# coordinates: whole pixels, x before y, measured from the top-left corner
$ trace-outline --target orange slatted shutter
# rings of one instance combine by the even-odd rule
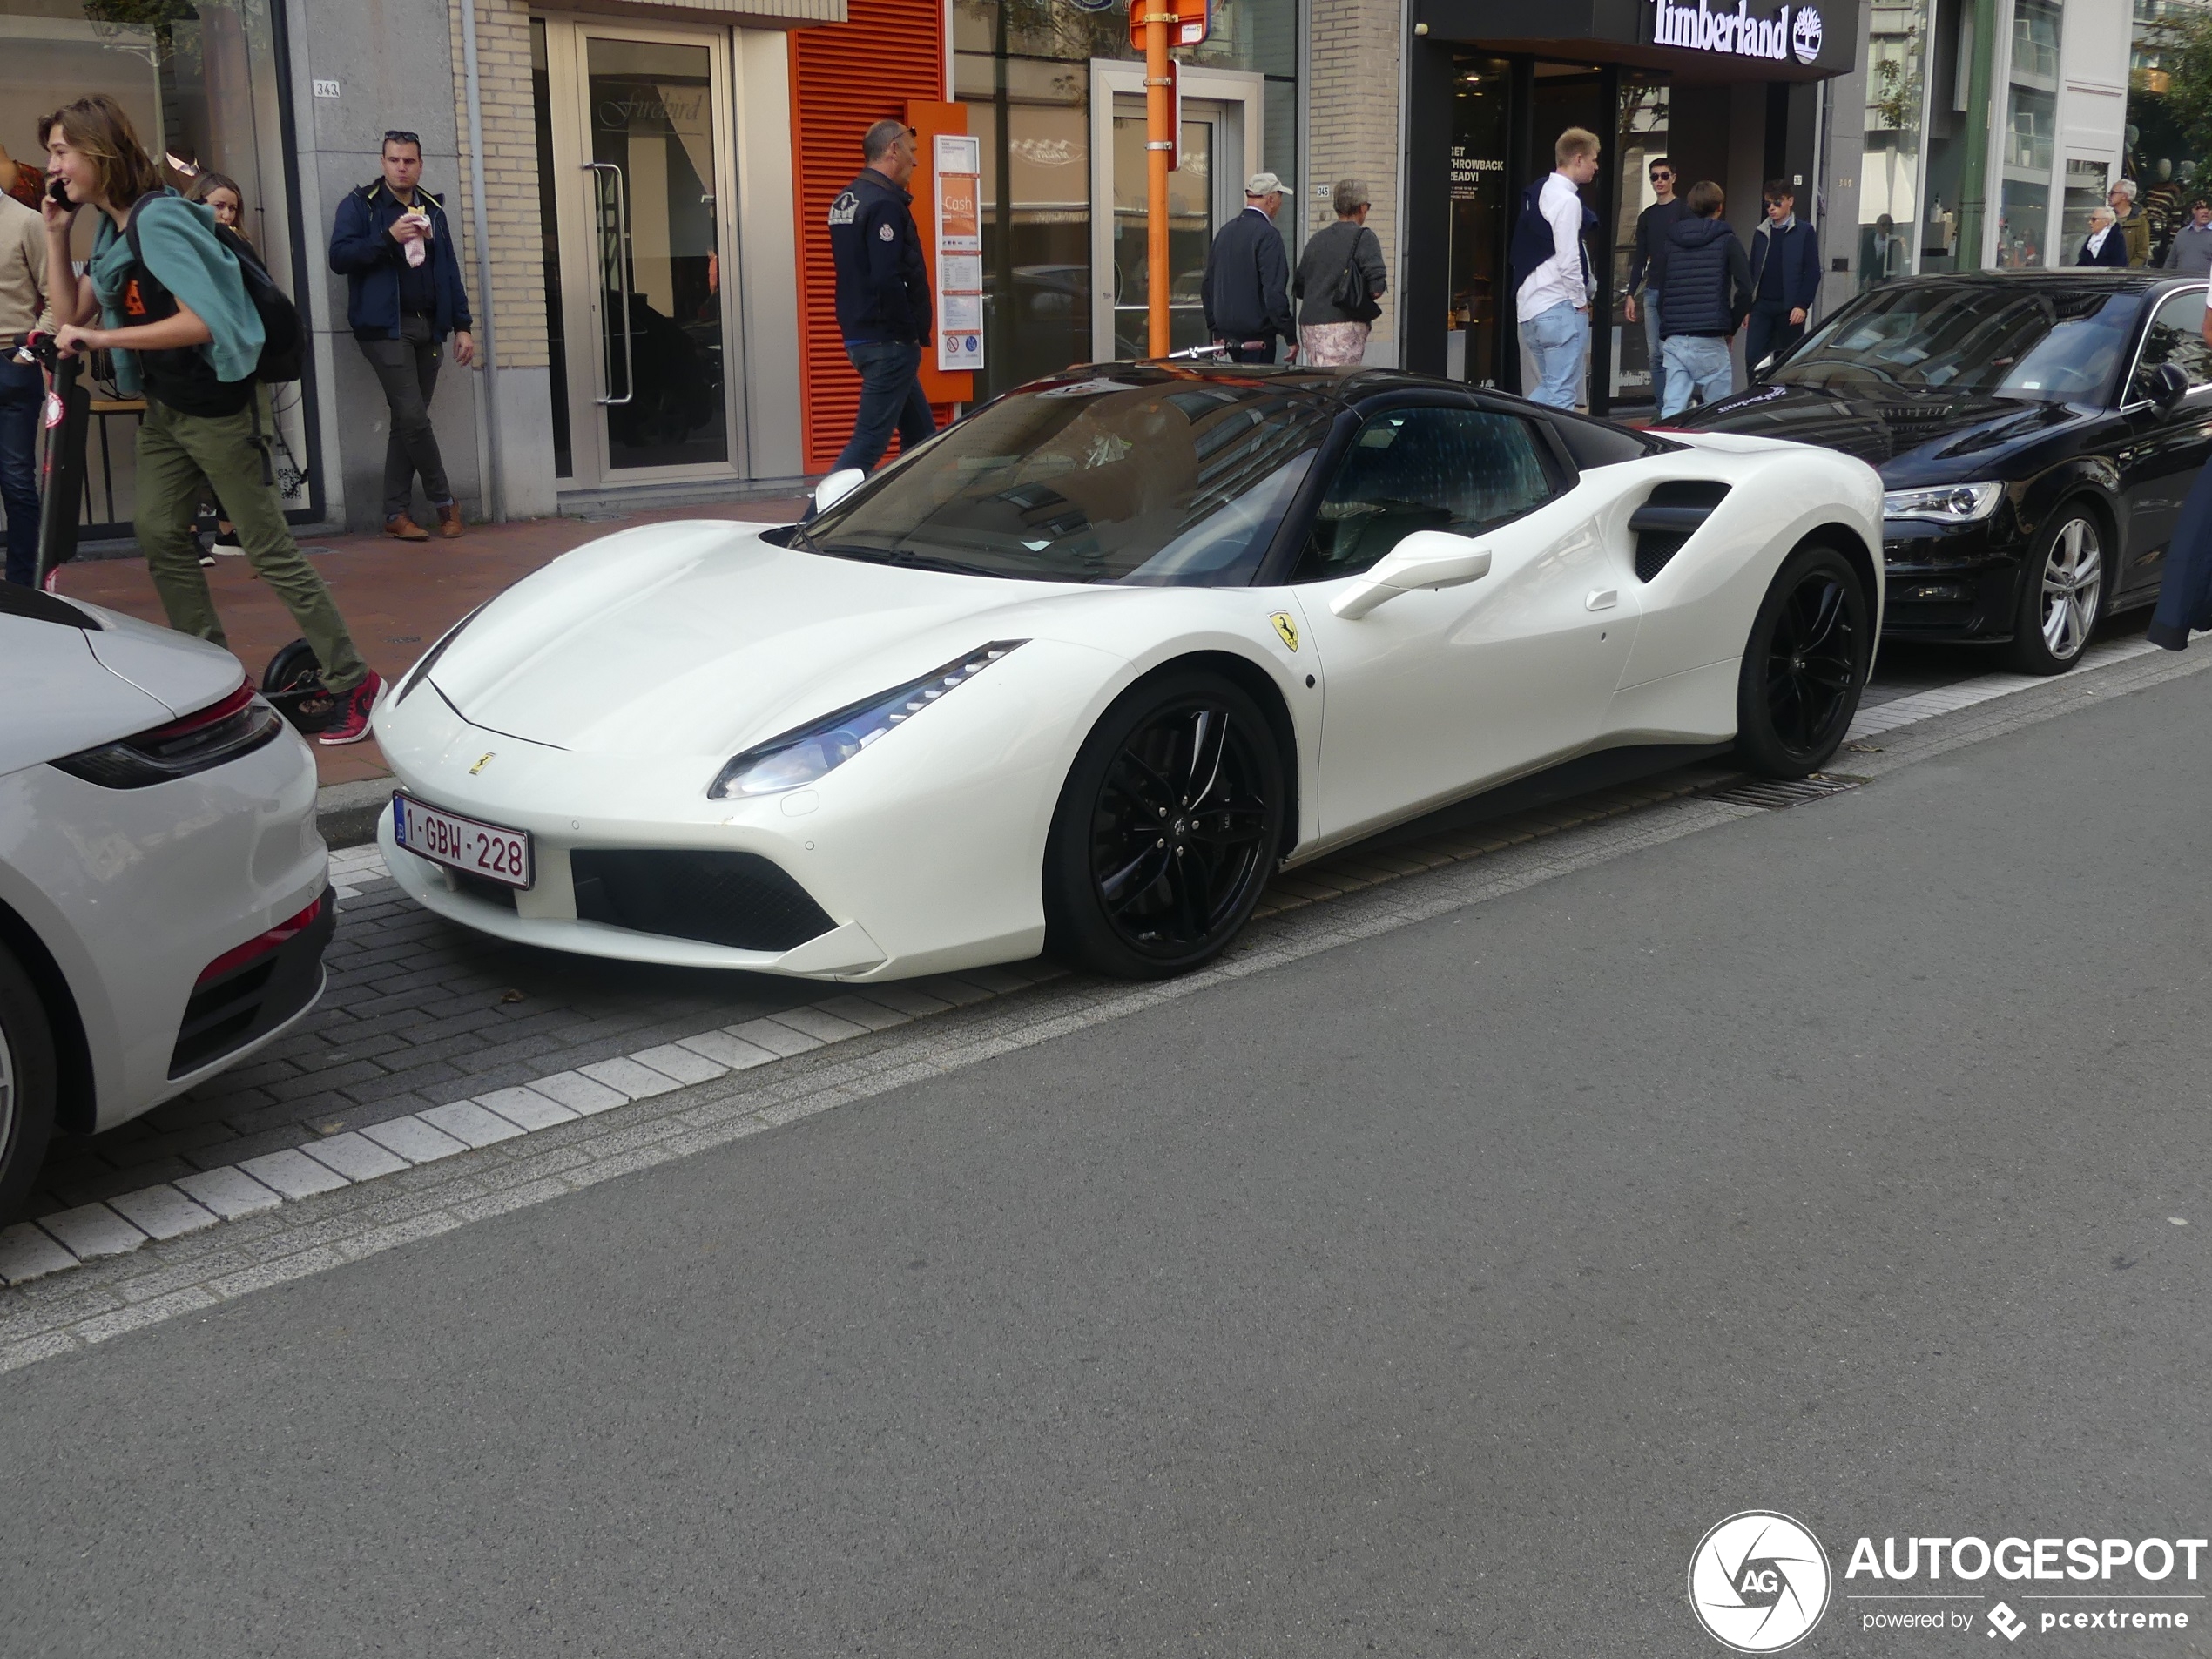
[[[835,283],[826,219],[830,205],[861,167],[860,139],[868,125],[880,118],[904,118],[908,102],[941,99],[945,83],[944,10],[941,0],[849,0],[846,24],[792,30],[791,60],[798,256],[801,406],[806,463],[811,472],[826,470],[849,438],[858,409],[860,382],[846,359],[835,315]],[[938,410],[941,422],[950,415],[948,407]]]

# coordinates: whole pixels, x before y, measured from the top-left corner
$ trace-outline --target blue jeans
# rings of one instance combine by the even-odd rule
[[[1746,322],[1746,367],[1749,373],[1756,374],[1758,364],[1772,353],[1778,352],[1794,344],[1804,333],[1804,324],[1792,324],[1787,320],[1790,308],[1785,303],[1763,302],[1755,306]]]
[[[1679,334],[1665,339],[1664,353],[1668,378],[1667,401],[1662,408],[1662,419],[1676,415],[1689,405],[1693,393],[1699,394],[1709,405],[1732,394],[1733,372],[1729,340],[1724,337]]]
[[[1656,287],[1648,287],[1640,301],[1647,341],[1655,410],[1665,408],[1667,377],[1662,340],[1660,331],[1660,290]]]
[[[853,468],[871,471],[882,456],[895,428],[904,451],[909,451],[935,433],[934,420],[919,380],[922,348],[915,344],[847,341],[845,353],[862,379],[861,395],[853,436],[834,463],[832,471]]]
[[[1521,323],[1521,338],[1534,365],[1539,384],[1526,395],[1539,405],[1572,410],[1580,400],[1589,346],[1589,314],[1563,301]]]
[[[44,374],[37,366],[15,364],[10,356],[0,359],[0,500],[4,502],[6,523],[6,581],[30,587],[35,581],[40,519],[37,439],[44,390]]]

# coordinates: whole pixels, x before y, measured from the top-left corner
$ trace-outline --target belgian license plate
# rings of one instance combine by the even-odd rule
[[[534,881],[530,833],[479,822],[428,806],[396,792],[393,798],[394,837],[397,846],[426,859],[514,887],[528,889]]]

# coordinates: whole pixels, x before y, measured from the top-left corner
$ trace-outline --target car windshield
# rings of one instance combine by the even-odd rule
[[[1214,379],[1150,367],[1100,371],[1089,378],[1012,393],[960,422],[804,526],[794,543],[834,555],[1021,578],[1082,583],[1229,585],[1250,580],[1338,412],[1330,402],[1264,378]]]
[[[1770,382],[1840,390],[1895,388],[1904,391],[2005,396],[2040,401],[2096,401],[2104,398],[2142,305],[2140,294],[1984,283],[1933,283],[1874,290],[1831,320],[1770,374]]]

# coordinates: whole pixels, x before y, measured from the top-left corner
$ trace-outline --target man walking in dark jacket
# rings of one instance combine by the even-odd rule
[[[1665,306],[1661,320],[1669,389],[1661,418],[1670,418],[1688,407],[1695,393],[1710,403],[1729,395],[1734,386],[1730,341],[1752,305],[1749,268],[1743,246],[1721,215],[1726,203],[1720,185],[1709,180],[1695,184],[1687,195],[1687,215],[1670,227]]]
[[[1278,336],[1295,346],[1296,338],[1288,292],[1290,273],[1287,257],[1273,219],[1283,199],[1280,179],[1272,172],[1260,172],[1248,178],[1244,210],[1218,233],[1210,251],[1202,284],[1204,315],[1210,339],[1226,346],[1229,361],[1240,363],[1273,363]]]
[[[870,126],[862,138],[864,169],[829,207],[827,219],[836,282],[836,314],[846,355],[861,377],[862,391],[853,433],[833,469],[870,470],[880,460],[895,429],[905,453],[933,435],[935,422],[919,379],[922,356],[932,337],[932,300],[921,245],[906,186],[919,160],[915,136],[901,121],[883,118]]]
[[[418,474],[446,538],[462,535],[461,513],[447,477],[429,412],[445,340],[451,334],[455,362],[464,368],[475,360],[472,320],[453,238],[441,202],[418,185],[423,169],[421,141],[415,132],[395,130],[383,135],[381,180],[349,192],[338,206],[329,249],[330,269],[348,278],[348,322],[383,391],[390,416],[384,478],[384,532],[410,543],[429,539],[410,516],[414,482]]]
[[[1770,180],[1764,189],[1765,216],[1756,234],[1750,262],[1754,300],[1747,333],[1746,363],[1753,370],[1771,354],[1789,347],[1802,335],[1820,283],[1819,253],[1815,228],[1796,219],[1793,189],[1784,179]]]
[[[1687,204],[1675,193],[1676,173],[1669,158],[1662,156],[1651,159],[1648,171],[1656,199],[1638,215],[1624,307],[1625,321],[1634,325],[1641,307],[1646,333],[1655,410],[1665,408],[1666,376],[1660,314],[1660,306],[1671,227],[1688,212]]]

